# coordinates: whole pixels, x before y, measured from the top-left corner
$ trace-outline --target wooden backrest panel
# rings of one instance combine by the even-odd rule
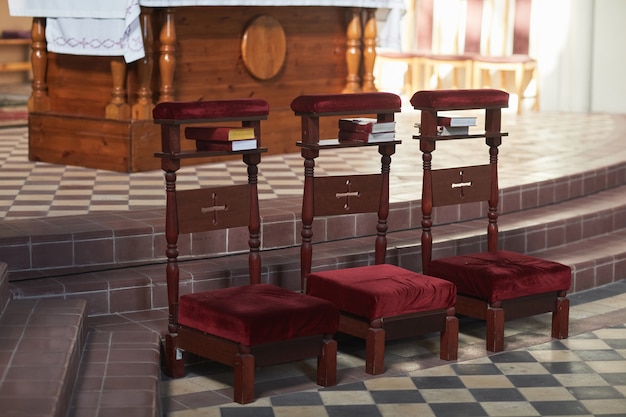
[[[244,226],[248,226],[250,219],[250,186],[246,184],[230,186],[177,191],[176,196],[178,213],[179,233],[186,233],[199,232]]]
[[[432,198],[433,207],[482,201],[489,201],[492,180],[491,177],[491,166],[487,164],[485,165],[442,169],[436,170],[432,170]]]
[[[316,177],[314,181],[315,196],[314,197],[314,216],[328,216],[346,214],[377,212],[379,208],[382,182],[382,178],[381,174],[371,174],[367,175]]]

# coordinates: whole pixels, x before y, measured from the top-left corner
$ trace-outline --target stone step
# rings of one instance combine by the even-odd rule
[[[9,276],[11,281],[51,276],[59,276],[143,265],[163,261],[165,250],[164,223],[164,207],[151,210],[97,213],[88,215],[0,221],[0,259],[9,260]],[[503,215],[558,204],[618,187],[626,183],[626,162],[560,178],[501,189],[500,210]],[[266,251],[298,246],[300,237],[301,196],[261,200],[261,250]],[[238,254],[247,251],[247,238],[244,230],[234,229],[225,233],[211,232],[181,235],[178,242],[182,259],[194,259]],[[410,195],[416,196],[413,200],[392,202],[389,224],[389,232],[419,228],[420,189],[414,189]],[[443,208],[438,212],[443,221],[453,223],[464,222],[484,215],[476,211],[469,212]],[[359,232],[347,227],[334,227],[316,235],[316,241],[334,240],[357,236]],[[353,225],[357,216],[346,216],[341,225]],[[392,189],[405,196],[407,190],[401,191],[403,184],[392,184]]]
[[[625,278],[624,263],[626,256],[623,234],[626,229],[626,185],[562,203],[500,215],[501,235],[501,248],[541,256],[572,265],[574,272],[572,293],[594,287],[596,282],[612,282]],[[11,293],[16,298],[59,297],[79,297],[89,300],[89,315],[102,315],[163,308],[167,307],[165,275],[165,263],[161,263],[142,266],[49,278],[11,282]],[[180,261],[180,276],[182,285],[197,290],[244,284],[248,281],[246,253],[236,255]],[[361,265],[371,263],[373,258],[373,236],[332,241],[316,243],[313,268],[318,270]],[[435,229],[434,258],[456,253],[486,249],[486,221],[482,219],[448,224]],[[263,280],[294,290],[300,289],[299,246],[263,251]],[[421,272],[421,252],[420,231],[416,228],[389,233],[388,262]],[[599,253],[593,250],[582,251],[577,259],[571,257],[570,245],[584,246],[591,238],[612,250]],[[611,273],[598,279],[590,265],[602,265],[603,272],[611,268]],[[608,261],[605,253],[611,254]]]
[[[76,380],[86,334],[84,324],[86,318],[87,306],[85,300],[75,299],[68,300],[54,299],[31,299],[29,300],[11,300],[0,317],[0,354],[3,358],[0,362],[0,402],[2,406],[1,414],[6,416],[53,417],[65,417],[69,409],[73,388]]]
[[[160,382],[160,337],[157,331],[135,329],[107,331],[97,327],[87,328],[87,303],[80,299],[43,299],[7,300],[7,306],[0,313],[0,400],[2,410],[0,415],[10,417],[89,417],[119,414],[143,417],[161,417]],[[0,262],[0,277],[6,276],[6,265]],[[0,292],[8,285],[5,279],[0,279]]]

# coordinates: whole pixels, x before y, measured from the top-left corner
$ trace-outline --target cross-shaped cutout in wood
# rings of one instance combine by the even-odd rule
[[[464,177],[464,170],[460,169],[459,172],[460,181],[458,182],[454,182],[451,184],[451,188],[455,189],[456,188],[460,188],[460,197],[462,200],[465,196],[465,192],[464,194],[465,187],[470,187],[473,185],[471,179],[470,181],[466,181]]]
[[[201,207],[201,214],[207,214],[212,213],[213,216],[212,221],[213,225],[217,224],[217,213],[220,211],[228,211],[228,205],[218,205],[218,201],[217,192],[212,192],[211,199],[212,205],[208,207]]]
[[[350,188],[351,184],[351,180],[347,179],[345,183],[346,185],[346,191],[344,192],[337,192],[336,194],[336,198],[338,199],[343,198],[347,199],[345,200],[344,209],[349,211],[350,207],[350,198],[353,197],[357,198],[361,196],[359,191],[352,191]]]

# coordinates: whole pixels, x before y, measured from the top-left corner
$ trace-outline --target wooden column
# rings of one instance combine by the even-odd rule
[[[105,110],[105,118],[116,120],[128,120],[130,117],[130,107],[127,102],[126,83],[127,68],[126,63],[123,57],[113,57],[110,64],[113,83],[113,87],[111,93],[111,99]]]
[[[361,41],[362,37],[361,14],[361,9],[357,8],[349,8],[349,19],[346,33],[347,41],[347,48],[346,52],[347,68],[348,74],[346,78],[346,85],[343,91],[345,93],[353,93],[361,91],[359,72],[362,54],[361,49],[362,45]]]
[[[165,102],[174,101],[174,91],[173,84],[176,56],[175,58],[176,48],[176,35],[174,18],[175,8],[166,8],[164,11],[162,27],[160,33],[160,50],[159,65],[161,77],[159,102]]]
[[[47,59],[47,45],[45,35],[46,17],[33,17],[31,34],[32,42],[32,48],[31,57],[33,77],[31,95],[28,101],[28,108],[29,112],[44,112],[50,110],[50,104],[48,94],[48,89],[46,80],[48,60]]]
[[[363,82],[362,91],[367,92],[372,92],[377,90],[374,84],[374,68],[376,56],[376,49],[377,27],[376,19],[375,15],[376,9],[369,8],[365,10],[365,19],[363,35]]]
[[[152,16],[152,9],[143,7],[141,15],[141,23],[144,47],[145,53],[144,57],[137,62],[137,70],[139,87],[137,93],[137,101],[132,107],[131,114],[132,120],[148,120],[152,119],[152,111],[154,107],[152,96],[151,84],[153,72],[153,39]]]

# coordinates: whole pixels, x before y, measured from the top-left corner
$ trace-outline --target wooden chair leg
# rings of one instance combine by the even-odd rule
[[[570,303],[569,299],[565,297],[558,297],[556,301],[556,307],[552,315],[552,337],[559,339],[564,339],[568,338],[569,310]]]
[[[337,342],[333,339],[324,339],[322,342],[322,351],[317,361],[317,384],[321,386],[327,387],[336,385],[337,381]]]
[[[165,337],[164,356],[165,354],[165,373],[172,378],[179,378],[185,376],[185,370],[184,365],[185,363],[182,351],[178,351],[177,336],[169,333]]]
[[[234,366],[234,401],[241,404],[246,404],[254,401],[254,385],[255,363],[254,355],[248,354],[238,354]]]
[[[504,350],[504,329],[505,313],[502,308],[495,308],[490,306],[487,311],[486,318],[486,350],[493,352],[499,352]]]
[[[383,374],[384,370],[385,340],[385,330],[381,328],[369,328],[366,337],[366,373],[373,375]]]
[[[458,333],[459,327],[458,320],[453,311],[447,315],[445,319],[444,328],[440,335],[440,359],[448,361],[456,360],[458,357]]]

